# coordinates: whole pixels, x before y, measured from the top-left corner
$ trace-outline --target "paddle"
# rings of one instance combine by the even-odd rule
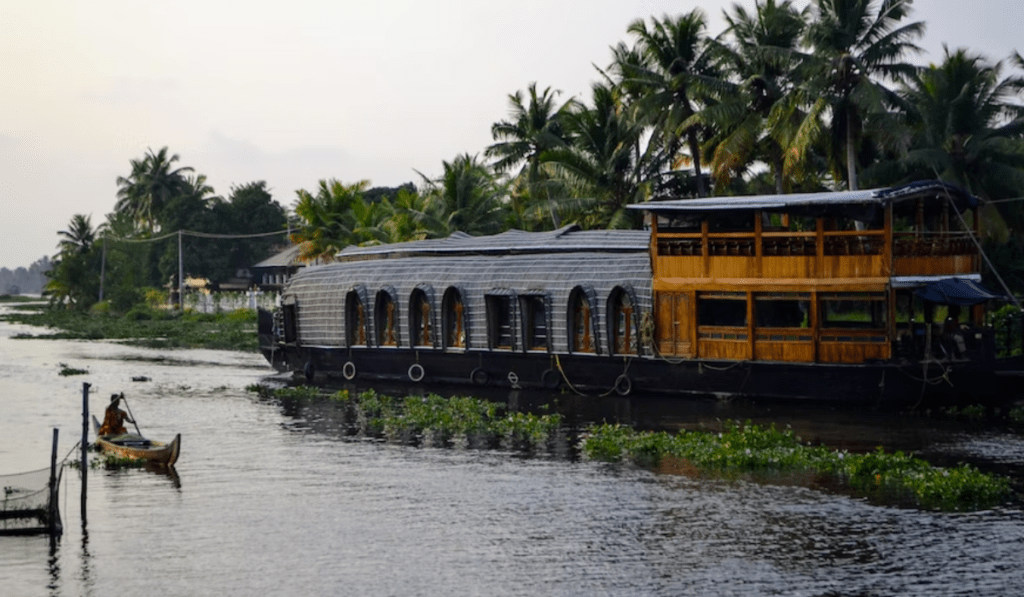
[[[124,403],[126,407],[139,436],[142,436],[140,429],[139,429],[135,418],[128,404],[127,400],[122,393],[120,397]]]

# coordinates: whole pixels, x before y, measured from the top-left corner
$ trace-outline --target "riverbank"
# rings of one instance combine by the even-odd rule
[[[45,332],[16,334],[13,339],[37,338],[41,339],[112,340],[128,345],[152,348],[197,348],[256,352],[258,348],[256,329],[257,316],[255,311],[244,309],[212,314],[152,308],[141,304],[122,315],[90,312],[84,313],[60,309],[50,309],[45,302],[26,302],[12,305],[6,313],[0,314],[0,320],[49,329]]]

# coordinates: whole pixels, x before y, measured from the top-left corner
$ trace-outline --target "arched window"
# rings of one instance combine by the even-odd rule
[[[399,346],[398,310],[394,290],[389,287],[378,291],[376,298],[374,316],[377,334],[377,346]]]
[[[448,287],[445,292],[442,301],[442,320],[444,348],[464,349],[468,347],[468,331],[466,327],[466,305],[461,291],[454,287]]]
[[[365,303],[358,289],[355,289],[348,292],[345,299],[346,311],[346,340],[348,346],[368,346],[367,323],[366,310]]]
[[[433,290],[428,287],[419,287],[414,289],[410,297],[409,312],[409,325],[411,341],[414,346],[424,347],[433,347],[435,335],[433,319]]]
[[[594,309],[594,292],[592,288],[576,287],[570,294],[568,319],[569,327],[570,351],[577,353],[597,353],[597,337],[594,332],[596,313]]]
[[[639,340],[638,327],[638,315],[636,311],[636,300],[631,290],[620,287],[616,287],[609,296],[608,315],[608,324],[610,328],[610,343],[613,354],[638,354],[637,348]]]

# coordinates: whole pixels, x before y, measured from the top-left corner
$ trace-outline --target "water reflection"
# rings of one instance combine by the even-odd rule
[[[80,379],[59,378],[55,365],[91,353],[89,382],[100,392],[129,391],[143,431],[157,438],[182,432],[185,447],[173,473],[138,469],[89,471],[88,525],[66,519],[64,543],[51,552],[37,537],[0,543],[3,595],[187,594],[216,596],[362,594],[543,595],[1009,595],[1024,582],[1024,515],[1012,510],[953,515],[881,507],[802,484],[764,484],[667,469],[659,471],[575,460],[573,432],[590,422],[621,422],[651,429],[715,428],[728,418],[792,426],[804,439],[839,445],[930,450],[939,457],[975,456],[982,461],[1019,467],[1024,455],[1016,432],[971,429],[969,425],[862,413],[689,401],[676,403],[648,397],[594,399],[565,395],[490,395],[520,410],[554,409],[566,416],[569,431],[544,449],[532,452],[468,442],[443,449],[424,441],[416,447],[361,439],[339,404],[328,400],[267,400],[243,390],[248,384],[288,382],[266,374],[257,356],[195,351],[169,352],[164,363],[162,352],[91,343],[8,340],[0,323],[0,380],[6,395],[0,403],[0,465],[19,470],[49,448],[48,428],[80,429]],[[66,497],[80,491],[80,476],[70,474]],[[153,381],[129,386],[139,374]]]

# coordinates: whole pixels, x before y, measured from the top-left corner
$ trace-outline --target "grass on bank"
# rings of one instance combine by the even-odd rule
[[[187,310],[183,313],[176,310],[154,308],[144,304],[137,305],[122,315],[102,310],[95,310],[86,313],[63,309],[49,309],[44,302],[16,307],[2,318],[10,322],[48,328],[54,331],[37,334],[18,334],[15,338],[67,339],[80,340],[115,340],[132,345],[155,348],[199,348],[233,350],[254,352],[259,349],[256,330],[257,314],[254,310],[243,309],[217,314],[205,314]]]
[[[903,452],[885,453],[881,447],[872,452],[861,454],[833,450],[823,446],[808,446],[801,443],[790,430],[782,431],[746,423],[727,422],[722,433],[684,431],[674,434],[663,432],[639,432],[620,425],[606,424],[592,427],[582,442],[583,455],[591,459],[609,462],[631,461],[644,466],[656,466],[668,460],[678,460],[699,470],[723,473],[780,473],[807,472],[818,476],[820,481],[848,488],[854,493],[876,502],[945,511],[974,511],[987,509],[1006,503],[1014,497],[1008,479],[987,474],[968,464],[962,464],[953,468],[939,468]]]
[[[46,303],[48,299],[32,296],[5,294],[0,294],[0,304],[13,303]]]

